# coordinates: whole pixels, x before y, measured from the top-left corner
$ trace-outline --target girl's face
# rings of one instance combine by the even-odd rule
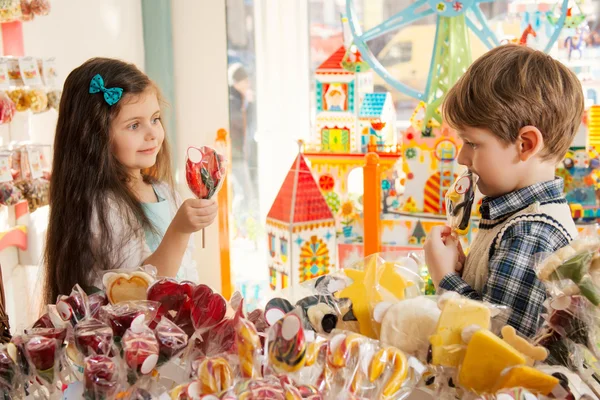
[[[156,158],[164,139],[164,129],[161,122],[159,103],[155,92],[150,88],[138,96],[124,96],[122,105],[117,117],[112,120],[110,132],[113,144],[112,150],[117,160],[134,174],[138,174],[140,170],[152,167],[156,162]]]

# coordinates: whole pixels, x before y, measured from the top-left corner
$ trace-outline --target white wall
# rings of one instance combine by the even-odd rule
[[[218,128],[229,128],[229,108],[227,74],[226,17],[225,0],[178,0],[172,2],[173,38],[176,83],[175,87],[177,147],[174,151],[178,151],[180,161],[185,159],[186,149],[190,146],[208,145],[213,144]],[[206,248],[202,250],[200,233],[196,235],[196,250],[194,257],[198,264],[200,281],[220,291],[221,287],[219,249],[218,223],[206,229]],[[180,194],[184,194],[184,198],[191,196],[185,181],[184,172],[181,168],[178,172]]]
[[[144,57],[143,32],[141,6],[141,0],[51,0],[52,10],[48,16],[35,18],[32,22],[23,23],[24,42],[25,54],[38,57],[56,57],[59,79],[61,85],[70,71],[91,57],[100,56],[117,58],[134,63],[143,69]],[[36,303],[41,292],[39,285],[40,278],[39,269],[36,265],[19,267],[15,249],[8,249],[0,254],[0,262],[7,292],[7,307],[13,331],[24,328],[35,319]],[[29,254],[21,256],[21,262],[39,264],[39,256],[42,251],[47,221],[47,207],[31,215],[29,226],[30,244]],[[57,115],[55,110],[29,118],[31,140],[40,143],[52,144]],[[10,214],[0,210],[0,227],[4,227],[11,219]]]

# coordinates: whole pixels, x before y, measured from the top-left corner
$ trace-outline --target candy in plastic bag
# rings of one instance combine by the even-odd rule
[[[110,358],[105,356],[100,355],[88,358],[85,362],[84,374],[85,388],[84,395],[86,399],[113,399],[117,393],[119,386],[118,368],[114,361]]]
[[[200,148],[190,147],[188,150],[188,154],[186,162],[186,177],[189,188],[199,199],[210,199],[219,191],[223,183],[227,170],[227,163],[223,156],[209,146],[204,146]]]
[[[466,171],[456,180],[446,194],[445,199],[446,210],[449,226],[458,234],[462,235],[467,233],[473,205],[475,200],[475,192],[478,176],[470,171]]]

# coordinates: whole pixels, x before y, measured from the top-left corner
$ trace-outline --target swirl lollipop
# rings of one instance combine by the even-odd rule
[[[453,184],[445,196],[446,211],[450,227],[459,235],[465,235],[468,231],[472,208],[475,200],[475,192],[478,176],[470,171],[465,171]]]
[[[186,164],[186,178],[188,186],[197,198],[202,199],[210,199],[217,194],[223,184],[227,170],[227,163],[224,157],[211,147],[207,146],[199,148],[192,147],[188,148]],[[202,241],[202,245],[204,248],[204,232],[203,230]]]

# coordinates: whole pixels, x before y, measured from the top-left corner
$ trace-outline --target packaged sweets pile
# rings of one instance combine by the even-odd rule
[[[0,348],[0,384],[5,398],[94,399],[455,399],[574,399],[597,397],[597,309],[599,288],[596,277],[600,265],[599,240],[585,239],[551,255],[540,255],[539,274],[548,289],[548,314],[537,338],[526,340],[505,323],[510,310],[461,297],[451,292],[436,296],[424,295],[425,283],[419,274],[423,264],[418,254],[375,254],[348,269],[304,283],[293,291],[270,299],[264,308],[245,314],[242,296],[237,293],[228,301],[205,285],[155,277],[155,269],[149,266],[131,271],[108,271],[103,277],[101,289],[74,287],[71,293],[59,297],[36,323]]]

